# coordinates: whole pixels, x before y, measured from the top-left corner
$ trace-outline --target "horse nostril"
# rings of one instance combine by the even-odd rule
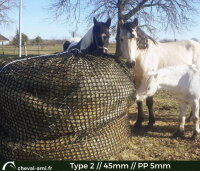
[[[126,62],[127,67],[129,68],[133,68],[135,66],[135,62],[133,61],[131,62]]]

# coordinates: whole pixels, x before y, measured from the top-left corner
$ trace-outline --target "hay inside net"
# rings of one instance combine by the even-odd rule
[[[0,128],[1,132],[0,139],[0,155],[3,159],[24,160],[28,159],[43,160],[84,160],[105,159],[119,151],[125,146],[129,135],[126,113],[129,105],[133,103],[135,91],[133,82],[128,75],[124,67],[121,67],[111,56],[95,56],[87,54],[77,54],[64,53],[55,55],[31,58],[26,60],[19,60],[8,65],[1,70],[0,77]]]

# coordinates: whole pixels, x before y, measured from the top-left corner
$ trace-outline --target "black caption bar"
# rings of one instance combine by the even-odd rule
[[[164,170],[171,171],[200,171],[200,161],[0,161],[0,170],[10,171],[8,170],[17,171],[29,171],[63,171],[114,171],[118,171],[116,170],[123,171],[166,171]]]

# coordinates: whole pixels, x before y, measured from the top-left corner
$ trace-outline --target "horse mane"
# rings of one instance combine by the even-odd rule
[[[149,40],[150,39],[154,44],[158,44],[157,43],[153,38],[148,35],[139,27],[138,26],[136,30],[137,34],[137,37],[138,35],[137,40],[137,45],[139,49],[147,49],[149,45],[148,39]]]
[[[89,30],[88,31],[80,41],[80,50],[82,50],[86,49],[90,46],[93,41],[93,27],[95,26],[91,26]]]

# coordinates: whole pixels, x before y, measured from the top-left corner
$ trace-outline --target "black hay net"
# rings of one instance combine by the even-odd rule
[[[110,55],[100,56],[95,56],[87,54],[62,53],[54,55],[30,58],[13,62],[1,69],[0,76],[0,155],[2,159],[11,160],[97,160],[107,159],[112,155],[118,152],[125,147],[130,134],[128,129],[127,116],[128,107],[132,104],[135,99],[135,90],[132,78],[123,65],[116,62]]]

